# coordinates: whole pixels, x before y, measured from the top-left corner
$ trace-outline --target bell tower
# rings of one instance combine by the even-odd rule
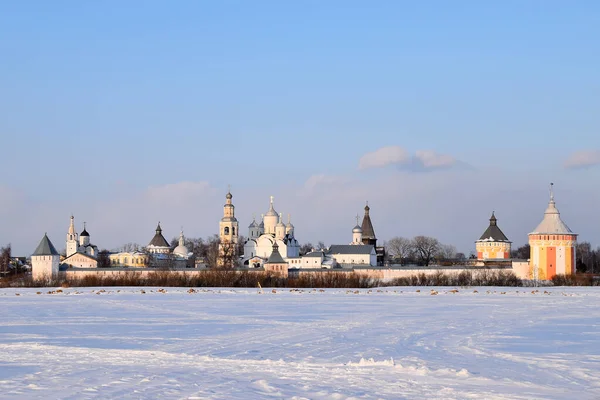
[[[229,190],[226,196],[226,203],[224,206],[224,215],[219,224],[220,233],[219,234],[220,241],[219,246],[219,257],[217,265],[221,267],[232,267],[236,266],[238,256],[237,252],[237,248],[239,233],[239,224],[235,216],[235,207],[232,202],[232,195]]]
[[[75,230],[74,221],[74,217],[75,216],[71,215],[70,220],[70,224],[66,238],[66,256],[68,257],[78,252],[79,245],[78,240],[78,235]]]

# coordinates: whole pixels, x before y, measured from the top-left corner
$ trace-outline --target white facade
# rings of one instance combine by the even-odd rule
[[[273,246],[276,242],[280,254],[286,262],[299,258],[300,250],[300,246],[294,235],[294,226],[292,225],[288,215],[288,223],[284,225],[282,215],[277,213],[274,208],[273,198],[271,195],[269,211],[262,216],[261,224],[257,224],[255,220],[248,226],[248,238],[244,245],[244,250],[243,263],[251,267],[257,265],[256,256],[265,261],[269,258],[273,250]]]
[[[66,238],[66,256],[69,257],[76,253],[86,254],[93,257],[98,257],[98,247],[90,243],[90,237],[87,231],[84,222],[84,229],[79,236],[75,231],[74,220],[74,216],[71,216],[70,224]]]
[[[60,256],[47,236],[45,234],[31,257],[32,267],[32,276],[34,280],[42,280],[56,278],[59,272]]]
[[[69,265],[70,267],[81,268],[97,268],[98,262],[95,258],[86,254],[80,253],[75,253],[63,260],[63,264]]]

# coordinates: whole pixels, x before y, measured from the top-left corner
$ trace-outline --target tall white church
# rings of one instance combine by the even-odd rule
[[[284,224],[282,214],[278,214],[274,208],[274,199],[271,195],[269,209],[266,214],[263,214],[259,225],[254,218],[248,229],[248,238],[244,245],[244,249],[243,264],[251,267],[263,264],[270,256],[273,250],[273,246],[276,242],[280,255],[287,261],[294,258],[299,258],[300,254],[300,246],[294,235],[294,227],[291,223],[289,216],[287,224]]]

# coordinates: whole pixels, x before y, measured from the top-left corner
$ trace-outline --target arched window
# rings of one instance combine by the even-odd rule
[[[232,227],[232,235],[235,235],[235,227]]]
[[[224,235],[228,235],[229,233],[229,227],[225,227],[224,230]]]

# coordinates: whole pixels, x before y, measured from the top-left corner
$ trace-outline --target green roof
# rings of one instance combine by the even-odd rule
[[[45,234],[36,249],[32,255],[33,256],[52,256],[56,255],[58,256],[59,254],[50,240],[47,236],[47,234]]]

